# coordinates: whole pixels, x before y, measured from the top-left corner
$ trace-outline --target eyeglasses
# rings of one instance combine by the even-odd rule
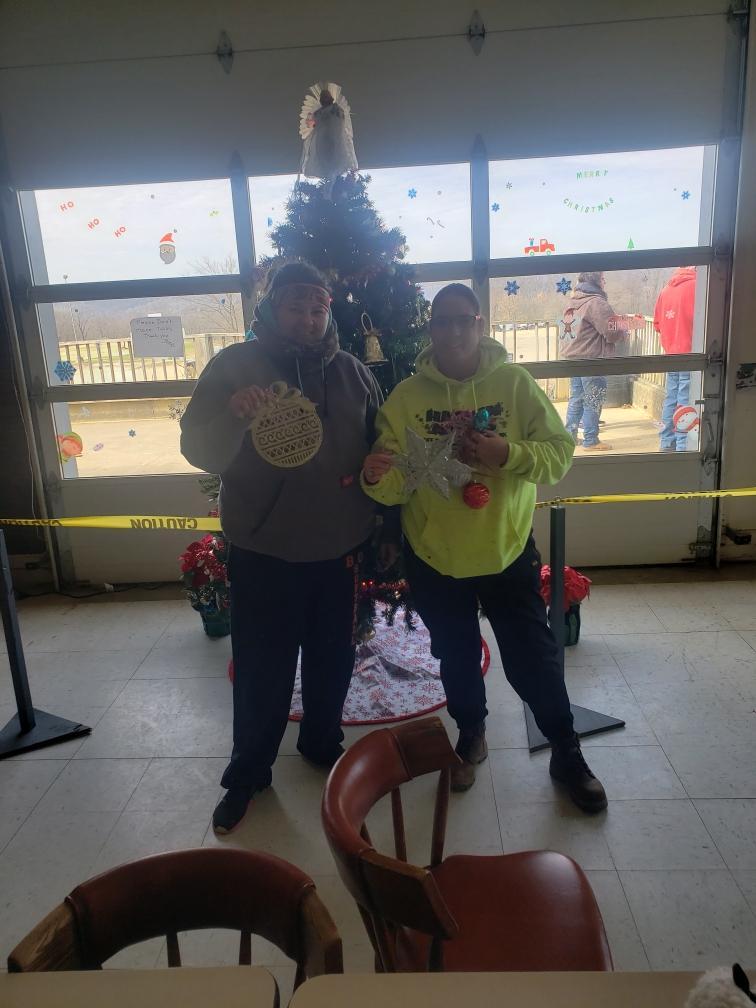
[[[468,332],[472,330],[480,319],[480,315],[470,315],[465,314],[461,315],[437,316],[432,317],[430,322],[431,328],[442,331],[450,331],[454,329],[464,332]]]

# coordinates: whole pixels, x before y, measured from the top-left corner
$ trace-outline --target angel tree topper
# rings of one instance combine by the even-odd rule
[[[348,171],[356,171],[358,166],[354,149],[350,107],[343,94],[340,85],[333,83],[321,83],[312,85],[305,97],[300,114],[300,135],[304,142],[300,173],[308,177],[317,177],[327,182]]]

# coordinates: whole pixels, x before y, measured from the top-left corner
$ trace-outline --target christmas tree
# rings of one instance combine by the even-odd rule
[[[413,267],[403,261],[407,248],[406,239],[399,228],[388,228],[376,211],[368,195],[369,175],[349,173],[333,182],[299,181],[287,203],[285,221],[271,231],[271,239],[280,259],[302,259],[310,262],[328,275],[333,291],[332,309],[339,329],[341,347],[361,359],[365,357],[364,312],[380,334],[380,343],[386,363],[374,366],[374,373],[385,394],[412,372],[415,359],[426,340],[429,305],[415,279]]]

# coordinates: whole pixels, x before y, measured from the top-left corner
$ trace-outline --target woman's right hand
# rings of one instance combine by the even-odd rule
[[[229,402],[229,408],[232,414],[238,419],[254,419],[261,409],[271,401],[272,393],[257,386],[251,386],[234,393]]]
[[[382,478],[393,467],[393,457],[392,453],[386,452],[373,452],[366,457],[363,464],[363,471],[365,480],[369,485],[373,485],[379,482]]]

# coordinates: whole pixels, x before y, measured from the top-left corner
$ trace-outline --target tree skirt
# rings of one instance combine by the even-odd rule
[[[343,711],[342,724],[352,726],[395,722],[437,710],[447,704],[439,670],[439,662],[431,656],[429,632],[418,618],[415,632],[408,633],[404,627],[403,614],[400,610],[392,627],[378,614],[375,623],[376,634],[370,641],[358,646],[353,676]],[[289,718],[295,721],[302,720],[301,682],[298,668]],[[490,655],[486,642],[482,640],[482,675],[488,671]]]

